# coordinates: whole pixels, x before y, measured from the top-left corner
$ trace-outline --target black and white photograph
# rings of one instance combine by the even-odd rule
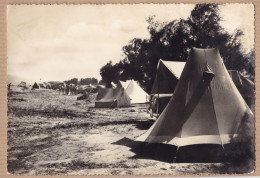
[[[56,4],[43,5],[29,4],[13,4],[7,6],[7,87],[7,153],[7,170],[10,175],[131,175],[215,175],[242,174],[249,175],[255,172],[255,63],[254,32],[255,12],[254,3],[225,3],[221,4],[207,3],[195,4],[173,3],[165,4],[141,3],[139,4]]]

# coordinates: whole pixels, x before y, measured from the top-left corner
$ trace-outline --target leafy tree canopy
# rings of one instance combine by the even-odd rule
[[[98,82],[99,81],[95,78],[81,78],[79,82],[80,85],[86,85],[93,84],[97,84]]]
[[[72,78],[72,79],[65,81],[64,82],[64,83],[69,84],[73,84],[77,85],[78,83],[78,79],[76,78]]]
[[[96,78],[81,78],[79,81],[78,78],[73,78],[71,79],[63,82],[67,84],[83,85],[95,84],[99,82],[98,81]]]
[[[245,74],[249,75],[251,79],[254,79],[254,52],[247,53],[243,52],[242,45],[240,40],[243,35],[242,31],[238,29],[232,34],[229,34],[220,24],[221,18],[219,12],[219,5],[215,4],[198,4],[191,12],[190,16],[185,20],[183,19],[160,23],[154,20],[154,16],[149,17],[147,20],[148,24],[149,24],[147,28],[150,34],[150,39],[143,39],[135,38],[122,48],[123,58],[118,63],[114,64],[110,61],[101,68],[100,72],[103,82],[107,83],[107,87],[109,87],[111,81],[116,82],[119,80],[133,79],[138,81],[141,86],[149,93],[151,89],[156,73],[156,67],[159,60],[160,59],[171,61],[186,61],[192,47],[203,48],[218,48],[228,70],[237,70]]]

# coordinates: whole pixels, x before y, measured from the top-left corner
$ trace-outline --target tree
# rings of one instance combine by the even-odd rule
[[[98,80],[95,78],[81,78],[79,84],[82,85],[96,84],[98,83]]]
[[[78,79],[77,78],[73,78],[67,81],[64,81],[64,83],[69,84],[73,84],[78,85]]]
[[[102,78],[102,80],[105,84],[106,82],[106,87],[112,87],[111,84],[112,81],[117,80],[118,80],[119,72],[117,71],[118,65],[119,64],[113,65],[112,66],[112,61],[109,61],[107,64],[100,69],[100,74]]]
[[[237,29],[233,34],[230,34],[224,30],[224,28],[220,26],[221,16],[220,18],[219,12],[218,5],[214,4],[199,4],[192,10],[191,15],[187,21],[191,28],[190,32],[192,41],[191,45],[196,47],[205,48],[218,48],[223,59],[227,69],[234,70],[242,71],[244,69],[249,72],[250,65],[245,69],[246,58],[244,53],[242,49],[242,45],[240,39],[243,34],[243,32]]]
[[[101,68],[100,73],[104,82],[109,83],[112,81],[132,79],[137,80],[145,90],[149,93],[151,89],[156,73],[156,69],[159,59],[162,59],[172,61],[186,61],[192,47],[203,48],[218,48],[225,64],[228,69],[237,70],[243,72],[253,78],[254,74],[254,53],[252,52],[246,54],[243,52],[240,39],[243,34],[241,30],[237,29],[233,34],[230,34],[220,25],[221,17],[219,13],[219,5],[215,4],[198,4],[191,12],[190,16],[186,19],[174,20],[168,23],[160,23],[154,20],[156,16],[152,16],[147,19],[148,24],[149,24],[147,28],[150,34],[150,39],[143,39],[135,38],[122,48],[123,58],[120,62],[113,65],[111,61]]]

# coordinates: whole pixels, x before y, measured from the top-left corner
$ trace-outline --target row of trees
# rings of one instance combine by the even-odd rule
[[[72,78],[72,79],[65,81],[64,82],[64,83],[69,84],[73,83],[73,84],[78,85],[82,85],[97,84],[98,82],[99,81],[95,78],[81,78],[79,81],[78,78]]]
[[[237,30],[232,34],[228,33],[220,24],[221,18],[219,12],[219,5],[215,4],[197,4],[191,13],[187,20],[182,19],[169,22],[160,23],[156,21],[154,16],[152,16],[147,19],[150,38],[146,39],[135,38],[122,48],[123,58],[118,63],[114,64],[110,61],[100,69],[100,73],[103,82],[107,83],[108,86],[113,81],[132,79],[137,80],[144,89],[149,93],[151,89],[156,73],[156,67],[159,60],[160,59],[171,61],[186,61],[192,47],[205,48],[218,48],[228,70],[237,70],[249,75],[250,79],[254,79],[254,51],[245,54],[240,40],[243,35],[242,30]]]

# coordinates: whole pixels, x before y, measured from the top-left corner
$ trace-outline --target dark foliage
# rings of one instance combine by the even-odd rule
[[[81,85],[85,85],[94,84],[98,83],[98,80],[95,78],[81,78],[78,82],[78,79],[76,78],[72,78],[72,79],[65,81],[63,82],[67,84],[72,84],[79,85],[77,84]]]
[[[94,84],[98,83],[98,80],[95,78],[82,78],[81,80],[80,78],[79,84],[81,85],[85,85]]]
[[[221,18],[219,12],[219,5],[215,4],[198,4],[191,12],[190,16],[186,19],[174,20],[168,23],[160,23],[154,20],[154,16],[148,17],[147,22],[149,23],[148,28],[150,35],[150,39],[144,39],[134,38],[127,45],[122,48],[124,58],[120,62],[113,65],[111,61],[101,68],[100,72],[102,79],[107,85],[109,87],[111,81],[116,82],[119,80],[133,79],[138,81],[141,86],[149,93],[151,89],[156,73],[156,67],[159,60],[160,59],[171,61],[186,61],[192,47],[203,48],[218,48],[228,70],[237,70],[249,76],[253,81],[254,77],[254,52],[246,53],[242,50],[242,45],[240,40],[243,35],[242,31],[238,29],[232,34],[229,34],[220,24]]]
[[[64,83],[69,84],[73,84],[78,85],[78,79],[76,78],[72,78],[72,79],[65,81],[64,82]]]

